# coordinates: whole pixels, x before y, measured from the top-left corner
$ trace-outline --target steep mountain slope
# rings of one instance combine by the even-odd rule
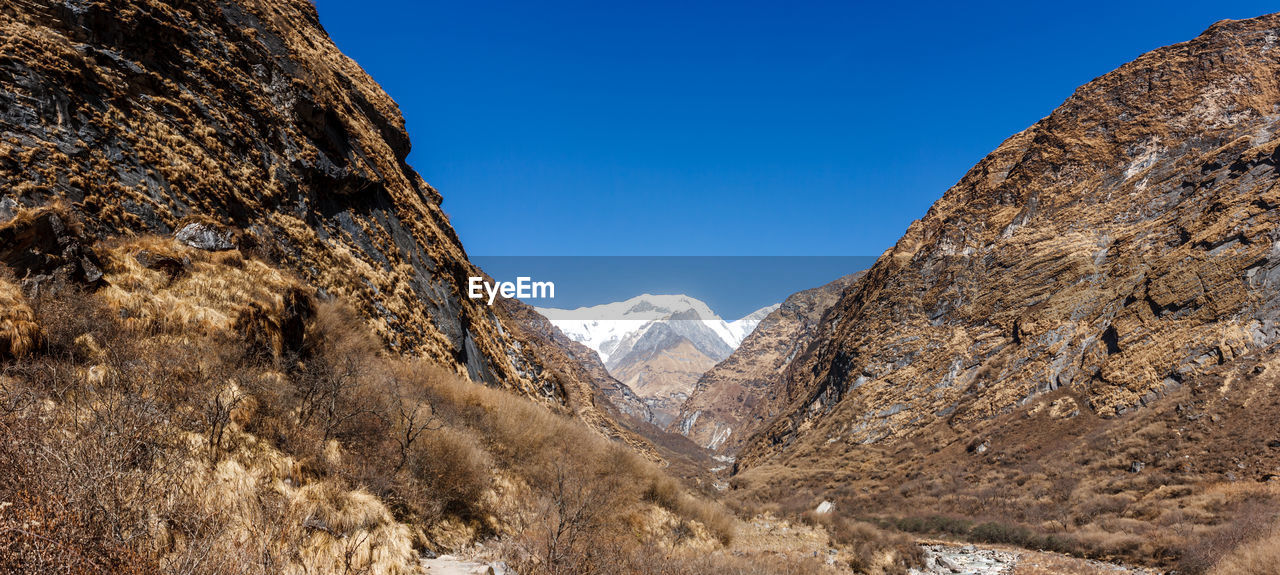
[[[628,361],[614,367],[612,373],[645,400],[652,413],[650,421],[660,427],[665,427],[672,421],[682,404],[687,400],[689,391],[700,376],[716,364],[714,360],[704,354],[688,340],[676,334],[664,326],[651,331],[650,335],[655,337],[646,338],[646,347],[628,355]]]
[[[396,104],[353,62],[336,49],[320,25],[313,5],[303,0],[204,0],[176,3],[153,0],[66,2],[25,0],[0,6],[0,203],[0,215],[21,207],[61,201],[86,225],[86,235],[99,238],[132,233],[168,233],[200,220],[225,247],[238,247],[283,264],[325,295],[353,302],[392,350],[429,359],[468,377],[557,403],[565,396],[529,351],[504,331],[495,313],[460,293],[469,275],[477,275],[441,208],[441,196],[404,162],[411,146]]]
[[[1280,14],[1218,23],[1192,41],[1156,50],[1080,88],[1051,115],[1009,139],[965,175],[825,315],[830,325],[786,371],[786,411],[740,451],[735,483],[747,498],[810,505],[824,496],[865,512],[895,516],[943,513],[992,523],[981,525],[926,519],[904,525],[1166,564],[1184,560],[1187,573],[1207,568],[1201,560],[1249,538],[1239,534],[1272,521],[1278,500],[1271,485],[1240,479],[1270,480],[1280,457],[1257,433],[1275,426],[1272,370],[1280,304],[1280,139],[1275,138],[1280,106]]]
[[[1280,17],[1219,23],[1191,42],[1156,50],[1084,86],[1044,120],[1007,140],[943,196],[829,313],[834,328],[789,369],[790,410],[750,449],[749,461],[793,441],[799,428],[822,424],[813,433],[849,446],[907,436],[935,420],[964,425],[1004,413],[1035,395],[1064,386],[1081,390],[1084,408],[1103,417],[1115,417],[1158,399],[1190,378],[1276,340],[1280,251],[1275,250],[1280,199],[1276,170],[1280,54],[1276,47]]]
[[[697,497],[654,465],[655,447],[618,422],[625,415],[600,397],[621,390],[580,365],[556,343],[562,336],[527,308],[478,306],[460,294],[468,276],[482,274],[469,262],[440,205],[441,198],[404,163],[409,144],[395,103],[331,44],[307,0],[18,0],[0,4],[0,499],[0,571],[7,573],[421,573],[420,554],[504,540],[503,556],[522,572],[653,572],[651,546],[671,551],[664,563],[691,565],[677,572],[717,570],[707,551],[718,549],[726,562],[735,520],[713,503]],[[574,525],[543,521],[573,513]]]
[[[719,453],[734,453],[759,427],[772,421],[786,405],[782,382],[787,366],[814,338],[820,326],[823,314],[838,300],[842,292],[862,274],[851,274],[823,286],[795,293],[767,315],[731,355],[701,376],[670,429],[687,436],[698,444]]]

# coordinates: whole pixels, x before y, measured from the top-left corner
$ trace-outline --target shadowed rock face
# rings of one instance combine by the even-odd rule
[[[208,244],[209,249],[250,248],[290,269],[325,296],[335,296],[357,307],[393,351],[425,357],[471,378],[556,403],[567,403],[566,375],[542,365],[488,307],[474,303],[460,292],[469,275],[477,275],[441,208],[441,196],[405,163],[409,142],[398,107],[356,64],[335,49],[308,0],[22,0],[0,4],[0,216],[7,220],[23,209],[58,201],[83,223],[88,237],[183,231],[184,241]]]
[[[1084,410],[1105,418],[1141,408],[1196,377],[1277,340],[1280,276],[1278,159],[1280,15],[1217,24],[1193,41],[1156,50],[1084,86],[1048,117],[1004,142],[951,189],[827,313],[828,328],[787,370],[784,392],[788,406],[774,423],[755,437],[739,459],[748,467],[778,452],[826,443],[845,448],[908,437],[934,422],[961,428],[1004,414],[1034,396],[1062,387],[1075,389]]]
[[[733,453],[758,429],[771,421],[786,405],[783,383],[787,365],[817,336],[823,314],[838,300],[842,292],[862,274],[853,274],[820,287],[793,294],[777,309],[768,314],[732,355],[701,376],[669,431],[682,433],[698,444],[719,453]]]

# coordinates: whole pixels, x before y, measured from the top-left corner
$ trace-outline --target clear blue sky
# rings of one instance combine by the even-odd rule
[[[940,2],[560,2],[317,0],[321,20],[340,48],[357,61],[401,104],[413,143],[410,163],[444,195],[446,210],[471,255],[877,255],[973,164],[1009,136],[1049,113],[1078,86],[1153,48],[1190,39],[1219,19],[1253,17],[1277,8],[1264,2]]]

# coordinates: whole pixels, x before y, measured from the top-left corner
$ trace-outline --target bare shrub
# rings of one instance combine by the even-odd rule
[[[1229,552],[1218,561],[1208,572],[1212,575],[1268,575],[1280,573],[1280,534],[1273,530],[1269,535],[1241,546]]]
[[[402,494],[418,505],[425,514],[424,519],[429,522],[438,520],[446,514],[470,517],[477,513],[481,499],[491,480],[491,462],[488,455],[478,444],[475,438],[464,431],[449,429],[442,429],[431,433],[411,449],[406,468],[414,480],[409,486],[421,492]]]
[[[1246,571],[1222,571],[1222,565],[1237,564],[1243,567],[1251,565],[1264,565],[1269,560],[1280,556],[1273,552],[1276,538],[1259,526],[1276,525],[1277,510],[1275,502],[1257,497],[1248,497],[1235,504],[1229,520],[1201,536],[1184,550],[1178,564],[1181,571],[1194,574],[1208,572],[1212,569],[1222,573],[1250,573]]]
[[[849,566],[855,573],[906,573],[908,568],[921,566],[923,562],[923,552],[913,539],[903,534],[887,532],[872,524],[848,518],[836,511],[820,514],[810,511],[801,515],[804,522],[824,526],[831,539],[831,545],[845,548],[852,556]]]

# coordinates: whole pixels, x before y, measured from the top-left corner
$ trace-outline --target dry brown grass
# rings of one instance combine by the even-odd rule
[[[168,237],[141,236],[117,241],[107,250],[105,278],[109,285],[102,293],[107,303],[121,312],[128,328],[148,333],[163,329],[182,334],[232,332],[243,334],[252,343],[278,354],[302,336],[300,320],[310,316],[308,290],[291,276],[260,260],[246,259],[237,251],[211,253],[184,246]],[[147,266],[144,261],[157,262]]]
[[[731,543],[737,521],[725,509],[686,490],[644,458],[564,415],[514,394],[470,383],[429,362],[392,356],[352,312],[336,302],[316,302],[291,278],[259,260],[236,253],[204,254],[157,237],[115,241],[104,249],[110,286],[92,294],[72,285],[52,286],[30,302],[31,320],[44,334],[28,355],[0,363],[0,468],[13,471],[0,476],[0,524],[7,527],[0,548],[10,572],[125,570],[166,573],[400,573],[414,570],[418,549],[455,550],[480,540],[496,538],[525,573],[685,573],[712,562],[700,556]],[[717,561],[730,572],[767,572],[722,553]],[[652,550],[671,560],[654,564]],[[31,532],[32,517],[46,527]]]
[[[34,315],[21,291],[6,277],[0,274],[0,358],[23,357],[35,348],[40,336],[39,326],[34,320]]]
[[[302,476],[293,481],[296,458],[241,430],[237,421],[248,414],[211,421],[202,408],[240,383],[250,390],[253,374],[271,366],[228,341],[211,336],[144,338],[107,309],[101,297],[67,288],[62,293],[43,296],[35,307],[36,318],[48,333],[40,348],[27,359],[6,363],[0,423],[0,500],[8,503],[0,514],[7,571],[16,573],[56,571],[200,573],[409,572],[416,559],[411,534],[381,501],[341,477]],[[216,424],[222,446],[211,450],[209,430]]]
[[[802,516],[806,522],[823,526],[830,535],[832,547],[839,546],[852,555],[848,562],[853,573],[897,575],[905,575],[910,567],[920,566],[923,562],[923,552],[912,538],[902,534],[886,531],[872,524],[847,518],[836,510],[825,514],[807,512]]]
[[[1086,412],[1070,419],[1052,416],[1054,404],[1069,403],[1071,390],[1062,389],[968,433],[940,424],[917,440],[800,455],[752,468],[732,479],[731,499],[747,507],[771,508],[782,514],[800,513],[826,498],[865,521],[911,533],[978,543],[1006,544],[1191,573],[1204,573],[1225,555],[1280,517],[1280,492],[1269,476],[1274,466],[1274,448],[1268,446],[1271,436],[1257,431],[1271,428],[1279,413],[1265,390],[1273,385],[1264,381],[1245,388],[1238,377],[1233,394],[1220,393],[1214,380],[1205,382],[1202,389],[1184,389],[1150,408],[1122,418],[1101,420]],[[1271,373],[1269,355],[1237,368],[1245,373]],[[967,448],[986,442],[990,448],[983,454]],[[1146,464],[1136,473],[1129,468],[1136,461]]]
[[[1268,575],[1280,573],[1280,532],[1273,531],[1254,541],[1245,544],[1229,552],[1209,571],[1210,575]]]

